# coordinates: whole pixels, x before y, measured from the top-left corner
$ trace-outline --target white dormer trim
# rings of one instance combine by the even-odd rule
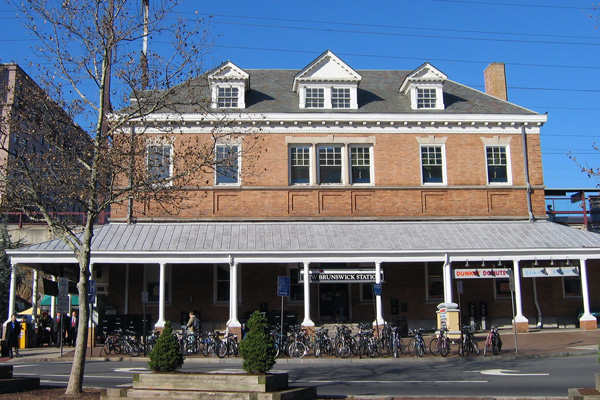
[[[245,102],[245,93],[249,88],[250,84],[249,79],[249,74],[234,64],[229,60],[207,74],[208,79],[211,92],[211,108],[226,108],[243,109],[246,107]],[[229,106],[219,106],[219,89],[228,89],[229,87],[235,91],[237,88],[237,105]]]
[[[330,109],[358,109],[357,93],[357,89],[363,77],[345,63],[331,51],[327,50],[299,72],[294,78],[293,85],[293,91],[299,94],[299,108]],[[306,100],[307,89],[323,89],[324,94],[322,107],[307,107]],[[349,102],[348,106],[342,107],[336,107],[337,102],[332,100],[332,93],[334,89],[340,89],[349,91]]]
[[[443,84],[448,76],[428,63],[424,63],[408,75],[403,82],[399,89],[399,93],[410,96],[411,103],[411,108],[415,110],[421,109],[428,110],[443,110],[445,107],[443,100]],[[425,93],[425,99],[422,98]]]

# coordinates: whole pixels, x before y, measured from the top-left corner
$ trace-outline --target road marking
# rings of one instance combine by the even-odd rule
[[[130,368],[120,368],[114,369],[112,370],[116,372],[135,373],[151,373],[151,372],[148,368],[138,367],[134,367]]]
[[[399,383],[424,383],[428,384],[435,383],[441,384],[454,383],[487,383],[490,381],[484,380],[447,380],[443,381],[437,380],[375,380],[357,380],[353,381],[339,380],[294,380],[293,383],[313,383],[317,384],[322,383],[345,383],[368,384],[376,384]]]
[[[488,370],[469,371],[465,371],[468,372],[479,373],[483,375],[502,376],[549,376],[549,373],[522,373],[517,370],[495,369],[486,369]]]

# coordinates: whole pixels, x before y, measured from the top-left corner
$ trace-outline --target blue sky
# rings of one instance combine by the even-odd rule
[[[600,120],[600,29],[594,29],[597,22],[591,17],[600,15],[592,6],[592,1],[576,0],[380,0],[376,1],[336,0],[317,1],[273,0],[263,1],[185,0],[177,9],[181,17],[187,19],[212,16],[208,25],[214,44],[205,60],[206,69],[210,69],[228,59],[242,68],[280,68],[301,69],[326,49],[330,49],[355,69],[395,69],[412,70],[427,61],[448,75],[449,79],[483,91],[483,71],[490,62],[502,62],[506,64],[509,101],[540,113],[548,113],[548,122],[542,129],[542,148],[545,182],[549,188],[597,187],[600,180],[587,177],[567,155],[570,150],[580,161],[595,167],[600,166],[600,152],[593,150],[592,145],[598,140]],[[1,3],[0,18],[4,32],[11,33],[0,38],[0,62],[18,62],[35,80],[36,71],[27,67],[32,55],[30,47],[36,44],[8,5]]]

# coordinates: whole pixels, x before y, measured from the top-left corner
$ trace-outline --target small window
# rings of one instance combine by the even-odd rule
[[[290,295],[289,302],[299,302],[304,300],[304,283],[299,283],[300,268],[292,268],[289,270],[290,278]]]
[[[374,298],[373,288],[373,284],[371,283],[360,283],[360,301],[363,302],[367,302],[372,303]]]
[[[351,169],[351,178],[353,184],[366,184],[371,183],[371,172],[370,151],[370,147],[350,147]]]
[[[423,146],[421,149],[422,175],[423,183],[443,183],[443,163],[442,148],[438,146]]]
[[[152,303],[158,303],[160,299],[160,265],[149,264],[144,266],[144,288],[148,295],[148,301]],[[165,302],[170,304],[171,300],[171,264],[166,264],[165,267]]]
[[[229,265],[216,265],[216,302],[228,302],[230,299],[230,269]]]
[[[310,183],[310,147],[291,147],[290,150],[291,185],[300,184],[306,184]]]
[[[331,96],[332,108],[350,108],[350,88],[332,88]]]
[[[216,152],[216,173],[215,182],[217,185],[228,184],[238,184],[240,175],[239,170],[239,145],[217,145]]]
[[[325,98],[324,93],[324,88],[306,88],[305,105],[306,108],[324,108],[324,102]]]
[[[319,147],[319,184],[338,184],[342,183],[342,147],[337,147],[330,146],[326,147]]]
[[[217,104],[219,108],[238,108],[239,93],[239,89],[230,87],[219,87],[218,90]]]
[[[506,147],[502,146],[487,146],[486,148],[488,183],[508,183],[508,167]]]
[[[494,280],[493,278],[495,290],[495,299],[510,299],[511,297],[511,292],[510,283],[509,279],[503,278],[495,278]]]
[[[442,301],[444,297],[443,272],[443,263],[426,263],[427,283],[427,301]]]
[[[436,88],[417,88],[417,109],[427,109],[436,108],[436,100],[437,102],[436,93]]]
[[[152,182],[159,182],[168,179],[171,175],[172,166],[171,159],[171,153],[172,149],[170,145],[149,145],[147,149],[147,167],[148,179]]]

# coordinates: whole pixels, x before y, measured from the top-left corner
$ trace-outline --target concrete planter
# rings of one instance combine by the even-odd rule
[[[316,399],[316,388],[289,388],[288,383],[288,373],[257,374],[235,373],[153,373],[151,374],[136,374],[133,378],[133,387],[129,389],[108,389],[102,392],[101,399],[129,398],[144,399],[179,399],[212,400],[218,399],[235,400],[309,400]]]
[[[600,374],[595,374],[595,378],[596,388],[581,388],[569,389],[568,392],[569,400],[600,400]]]

